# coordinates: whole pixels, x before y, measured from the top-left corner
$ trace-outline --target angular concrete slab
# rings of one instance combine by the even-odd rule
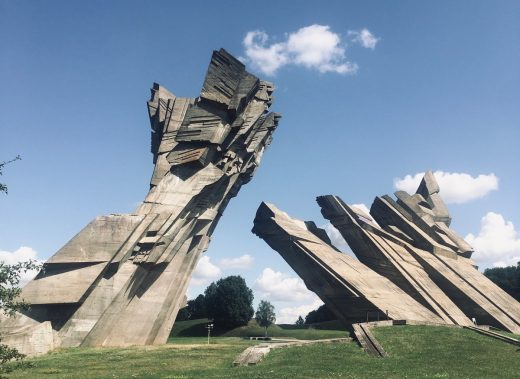
[[[268,111],[272,101],[273,84],[260,80],[246,71],[242,63],[222,49],[213,53],[200,97],[195,99],[180,98],[155,82],[151,90],[151,99],[147,102],[151,128],[151,150],[155,166],[150,183],[150,190],[142,204],[130,215],[114,215],[98,217],[48,260],[42,272],[23,291],[22,296],[35,305],[22,316],[38,325],[50,321],[56,343],[47,348],[74,346],[121,346],[165,343],[180,307],[184,304],[186,289],[196,264],[208,246],[212,234],[230,199],[237,195],[242,185],[250,182],[281,116]],[[22,330],[13,323],[11,330]]]
[[[453,230],[449,228],[450,220],[448,211],[439,194],[440,189],[432,172],[427,172],[416,193],[412,195],[402,191],[396,192],[397,202],[388,195],[375,198],[370,211],[370,216],[363,216],[336,196],[323,196],[318,198],[318,202],[322,209],[322,213],[340,232],[359,260],[375,271],[389,279],[424,306],[443,319],[445,323],[467,326],[471,325],[470,320],[474,318],[481,324],[487,324],[516,333],[520,333],[520,304],[481,273],[470,258],[474,249]]]
[[[336,315],[346,325],[361,321],[366,321],[367,317],[375,318],[374,313],[378,312],[381,318],[418,320],[442,322],[441,318],[415,300],[388,279],[380,275],[359,261],[337,250],[324,239],[319,238],[314,228],[309,228],[305,222],[292,218],[271,204],[262,203],[258,209],[254,222],[253,232],[267,242],[273,249],[277,251],[304,281],[308,289],[316,293],[322,300]]]

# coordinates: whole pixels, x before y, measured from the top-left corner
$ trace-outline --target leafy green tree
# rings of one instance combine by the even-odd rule
[[[196,319],[207,318],[207,314],[205,301],[205,297],[202,293],[194,299],[188,301],[187,306],[179,310],[176,321],[183,321],[191,319],[192,320]]]
[[[3,173],[3,170],[5,166],[15,161],[20,160],[21,160],[21,157],[19,155],[14,158],[14,159],[7,161],[0,162],[0,177]],[[0,192],[2,192],[6,194],[8,193],[8,189],[6,184],[2,183],[0,183]]]
[[[28,271],[40,268],[39,263],[32,261],[20,262],[11,266],[0,261],[0,312],[9,317],[14,315],[16,312],[27,308],[29,305],[19,298],[21,290],[19,286],[21,274]],[[12,367],[4,365],[9,361],[22,359],[25,356],[16,349],[0,343],[0,378],[4,376],[1,375],[12,371]]]
[[[337,319],[333,312],[323,304],[319,308],[308,313],[305,319],[305,324],[311,324],[328,321],[335,320]]]
[[[255,315],[255,319],[260,326],[265,328],[265,335],[267,338],[267,328],[275,322],[276,318],[274,310],[274,306],[268,301],[262,300],[259,305]]]
[[[300,316],[299,316],[295,324],[295,325],[299,327],[303,327],[305,323],[304,319]]]
[[[483,274],[491,280],[514,298],[520,302],[520,262],[518,262],[516,266],[501,267],[486,269]]]
[[[188,317],[191,319],[196,319],[207,318],[208,316],[207,310],[206,307],[206,300],[204,295],[203,294],[199,294],[195,299],[191,300],[188,301],[188,311],[190,316]]]
[[[4,262],[0,262],[0,310],[7,316],[13,316],[18,311],[27,309],[28,304],[19,298],[22,289],[19,286],[21,274],[31,270],[39,269],[41,267],[37,262],[30,260],[31,261],[19,262],[13,265],[5,264]]]
[[[12,265],[0,261],[0,312],[9,317],[13,316],[16,312],[27,308],[29,305],[19,298],[21,291],[19,287],[21,274],[31,270],[38,269],[41,267],[36,261],[30,261],[22,262]],[[5,365],[9,361],[22,359],[25,356],[16,349],[0,343],[0,379],[6,373],[12,371],[12,368]],[[22,158],[18,156],[11,160],[0,162],[0,175],[2,175],[5,166]],[[8,189],[6,184],[0,182],[0,192],[7,194]]]
[[[175,322],[181,321],[185,321],[190,319],[189,311],[187,305],[186,307],[179,309],[179,310],[176,317]]]
[[[245,280],[239,276],[229,276],[212,283],[206,288],[204,296],[207,313],[208,318],[213,319],[216,327],[221,328],[232,328],[245,325],[250,321],[254,313],[252,305],[253,299],[253,292],[246,284]]]

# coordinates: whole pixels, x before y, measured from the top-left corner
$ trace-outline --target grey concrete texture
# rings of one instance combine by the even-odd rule
[[[279,253],[302,279],[310,290],[316,293],[345,325],[364,320],[368,317],[378,317],[373,314],[378,312],[380,318],[406,319],[442,322],[441,318],[426,308],[391,281],[356,259],[335,249],[327,240],[320,238],[318,233],[308,227],[308,223],[292,218],[271,204],[261,203],[254,221],[253,233],[264,239],[266,243]]]
[[[21,297],[34,306],[13,318],[2,328],[4,342],[15,344],[23,352],[31,354],[34,348],[19,341],[29,341],[33,332],[46,333],[47,348],[39,348],[38,353],[58,347],[87,346],[117,346],[161,344],[166,342],[179,309],[186,301],[185,293],[196,264],[208,246],[212,234],[230,199],[236,196],[242,186],[251,180],[281,116],[275,113],[268,113],[275,87],[247,72],[244,64],[222,49],[213,53],[199,98],[180,98],[158,84],[154,84],[147,104],[151,127],[151,148],[154,166],[149,192],[134,214],[101,216],[95,219],[44,264],[44,269],[23,289]]]
[[[401,191],[395,192],[396,200],[387,195],[376,197],[368,214],[345,203],[339,196],[326,195],[317,198],[322,214],[340,233],[358,259],[358,261],[333,247],[329,239],[308,226],[314,224],[293,219],[271,205],[261,204],[254,222],[253,232],[262,238],[288,262],[304,281],[308,289],[316,293],[345,324],[373,319],[373,314],[388,314],[388,318],[419,321],[440,322],[450,325],[471,326],[473,317],[480,324],[486,324],[515,333],[520,333],[520,304],[480,272],[471,259],[473,248],[449,227],[451,220],[448,210],[440,195],[440,188],[432,172],[428,170],[414,195]],[[351,266],[354,270],[345,270],[346,261]]]

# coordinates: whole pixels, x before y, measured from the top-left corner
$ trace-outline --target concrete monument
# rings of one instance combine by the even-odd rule
[[[45,263],[42,272],[24,288],[21,296],[32,305],[29,311],[3,322],[0,329],[5,342],[31,354],[44,352],[58,346],[115,346],[161,344],[166,342],[179,309],[184,304],[187,285],[201,254],[207,249],[211,236],[229,200],[237,194],[242,185],[250,181],[277,126],[280,115],[268,112],[272,99],[273,85],[248,73],[242,63],[222,49],[213,54],[199,98],[179,98],[157,83],[152,86],[148,109],[151,125],[151,149],[155,166],[146,198],[133,214],[112,215],[97,217]],[[31,351],[37,345],[32,341],[38,331],[38,351]]]
[[[387,313],[389,318],[439,322],[466,326],[471,325],[474,317],[478,323],[490,325],[516,333],[520,333],[520,304],[477,270],[471,258],[473,248],[450,228],[451,218],[446,206],[439,194],[440,190],[432,172],[427,172],[414,195],[401,191],[395,192],[396,200],[387,195],[375,198],[369,214],[345,203],[337,196],[321,196],[317,198],[323,215],[341,234],[359,261],[335,249],[323,230],[316,228],[315,223],[293,220],[272,206],[261,205],[256,216],[253,231],[279,252],[282,256],[303,279],[309,289],[315,292],[341,320],[347,323],[353,320],[364,321],[370,312]],[[360,296],[366,301],[360,302],[356,296]],[[379,297],[375,302],[374,293]]]

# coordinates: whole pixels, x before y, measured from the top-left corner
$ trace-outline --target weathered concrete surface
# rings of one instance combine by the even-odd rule
[[[295,340],[273,339],[273,342],[268,343],[264,343],[246,348],[232,363],[233,366],[246,366],[255,365],[261,362],[261,361],[271,350],[275,349],[307,345],[312,344],[335,343],[347,342],[351,341],[351,338],[347,337],[345,338],[337,338],[314,340]]]
[[[387,357],[388,355],[381,345],[374,336],[371,331],[371,328],[367,325],[370,323],[357,323],[353,325],[353,331],[357,341],[366,352],[372,356],[376,357],[381,358]]]
[[[325,232],[313,223],[294,219],[270,204],[262,203],[257,212],[254,222],[253,232],[267,242],[272,248],[278,252],[304,281],[308,289],[316,293],[344,324],[366,320],[368,312],[378,312],[392,319],[407,319],[442,322],[441,318],[426,308],[385,277],[380,275],[359,261],[335,249],[331,244]]]
[[[370,211],[370,215],[364,214],[346,204],[337,196],[322,196],[317,199],[322,209],[322,213],[342,235],[360,261],[375,271],[389,279],[407,293],[446,322],[464,326],[472,326],[471,318],[476,318],[479,323],[487,324],[516,333],[520,333],[520,304],[478,271],[470,257],[473,251],[472,247],[448,227],[451,221],[448,211],[439,194],[440,189],[432,173],[427,171],[414,196],[402,191],[396,192],[397,201],[386,195],[375,198]]]
[[[304,281],[309,289],[317,294],[344,323],[365,321],[374,310],[380,316],[388,312],[388,318],[440,323],[449,325],[472,326],[472,317],[480,324],[487,324],[516,333],[520,333],[520,304],[481,273],[470,258],[474,249],[453,230],[449,228],[451,217],[440,195],[440,188],[430,170],[425,175],[414,195],[401,191],[395,192],[396,200],[387,195],[375,198],[369,214],[344,202],[337,196],[328,195],[317,197],[323,215],[341,234],[359,261],[339,252],[332,246],[325,232],[312,223],[295,220],[273,206],[262,203],[256,215],[253,232],[262,238],[285,259]]]
[[[49,321],[39,322],[21,314],[11,317],[7,317],[2,313],[0,316],[0,329],[1,343],[16,348],[19,352],[28,356],[36,356],[45,354],[59,345],[59,338],[53,329]]]
[[[23,289],[22,298],[35,305],[24,315],[38,323],[51,324],[58,344],[48,344],[48,350],[58,346],[121,346],[165,343],[180,307],[185,301],[185,292],[192,273],[230,199],[235,196],[243,185],[251,180],[280,118],[279,114],[269,113],[274,86],[248,73],[242,63],[222,49],[213,53],[200,96],[195,99],[178,97],[159,85],[154,83],[148,105],[151,128],[151,149],[155,166],[150,183],[150,191],[134,214],[104,216],[96,218],[45,263],[44,270]]]
[[[439,316],[448,324],[455,323],[461,325],[472,325],[471,321],[434,282],[409,251],[414,248],[408,243],[381,229],[372,219],[369,215],[361,215],[358,210],[346,204],[336,196],[324,196],[317,199],[318,203],[322,209],[322,213],[343,236],[360,261],[375,271],[389,279],[424,306]]]

